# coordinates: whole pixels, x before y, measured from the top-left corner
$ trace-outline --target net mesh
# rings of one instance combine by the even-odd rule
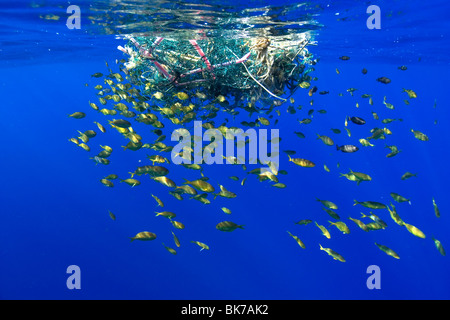
[[[305,68],[311,56],[306,49],[307,41],[280,41],[273,43],[267,38],[228,39],[218,38],[206,38],[199,40],[175,40],[159,37],[128,37],[128,42],[125,48],[118,47],[129,56],[124,69],[132,82],[140,87],[142,95],[151,99],[157,93],[158,98],[168,104],[179,102],[180,92],[190,97],[196,96],[208,100],[214,101],[220,96],[225,97],[223,107],[232,108],[249,104],[267,106],[280,104],[286,100],[282,95],[288,93],[292,94],[307,75]]]

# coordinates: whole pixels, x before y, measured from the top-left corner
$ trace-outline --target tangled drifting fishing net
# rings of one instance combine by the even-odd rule
[[[305,68],[309,55],[306,48],[308,41],[278,41],[274,43],[269,38],[263,37],[244,39],[205,38],[198,40],[174,40],[161,37],[127,37],[129,43],[123,47],[117,48],[128,55],[128,61],[124,65],[124,70],[134,84],[140,86],[142,95],[150,97],[157,92],[163,93],[165,103],[175,102],[174,94],[182,92],[190,96],[196,95],[212,101],[219,96],[226,96],[226,106],[231,108],[249,104],[254,105],[258,101],[263,105],[277,105],[287,100],[281,97],[287,90],[292,94],[306,75]]]

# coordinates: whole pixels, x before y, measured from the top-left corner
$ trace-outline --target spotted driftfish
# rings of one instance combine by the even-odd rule
[[[357,151],[360,149],[356,146],[352,145],[344,145],[340,146],[336,145],[336,150],[339,150],[346,153],[352,153]]]

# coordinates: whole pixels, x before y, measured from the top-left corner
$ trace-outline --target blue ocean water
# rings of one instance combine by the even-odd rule
[[[204,175],[237,194],[235,199],[217,198],[208,205],[186,199],[180,202],[167,193],[167,188],[143,176],[141,185],[133,188],[117,181],[113,189],[104,187],[98,180],[113,172],[128,177],[128,172],[147,162],[146,151],[121,152],[126,140],[118,135],[99,134],[88,143],[98,148],[88,153],[67,140],[79,131],[96,128],[92,121],[106,121],[104,117],[90,109],[88,102],[98,100],[94,86],[101,81],[90,76],[96,72],[106,73],[105,60],[118,73],[114,61],[125,57],[115,48],[126,43],[113,33],[101,32],[83,14],[95,8],[107,11],[110,3],[103,1],[89,3],[80,1],[82,24],[80,31],[66,28],[67,1],[0,2],[1,27],[0,40],[2,123],[0,162],[2,169],[0,229],[0,299],[394,299],[450,299],[449,256],[441,256],[433,241],[434,236],[449,251],[448,134],[449,122],[447,78],[450,70],[449,5],[446,1],[309,1],[305,17],[316,22],[307,27],[314,31],[315,43],[307,48],[318,60],[311,75],[319,91],[326,90],[330,94],[309,96],[304,88],[293,94],[296,106],[304,106],[294,114],[286,113],[287,103],[280,106],[279,126],[269,126],[280,130],[280,150],[296,150],[296,156],[315,161],[314,169],[295,166],[284,152],[280,152],[280,169],[289,173],[278,177],[287,187],[280,190],[249,175],[244,186],[228,176],[247,176],[240,166],[224,165],[204,166]],[[354,205],[354,200],[393,203],[402,219],[424,231],[425,239],[416,237],[391,219],[387,210],[372,210]],[[387,229],[364,232],[347,218],[358,218],[371,210],[387,223]],[[328,223],[330,219],[316,198],[333,201],[339,207],[336,211],[350,228],[350,234],[343,234]],[[150,194],[158,195],[165,204],[164,210],[175,212],[187,228],[177,231],[164,217],[155,217],[155,211],[161,211]],[[371,140],[375,147],[362,147],[357,140],[369,137],[373,127],[387,127],[393,133],[384,140]],[[91,159],[100,145],[106,144],[115,149],[109,166],[96,165]],[[347,155],[317,140],[317,134],[328,135],[338,144],[355,144],[361,149]],[[381,29],[368,30],[366,9],[371,3],[381,8]],[[198,173],[171,165],[169,176],[178,182],[199,177]],[[69,265],[79,265],[81,289],[67,289]],[[372,181],[357,184],[339,176],[351,170],[370,174]],[[367,268],[373,264],[379,267],[380,289],[369,289]],[[332,237],[327,240],[313,223],[305,226],[293,224],[300,219],[310,219],[329,228]],[[130,242],[129,238],[144,230],[155,232],[159,238],[148,242]],[[225,219],[245,226],[232,232],[220,232],[214,226]],[[359,116],[367,121],[362,127],[349,122],[350,138],[344,131],[345,116]],[[319,244],[336,251],[346,259],[345,263],[334,260],[319,248]],[[387,255],[374,245],[375,241],[398,252],[399,260]],[[254,1],[247,5],[258,7],[296,4]],[[386,145],[396,145],[402,152],[388,159]],[[310,124],[298,124],[310,108],[315,110]],[[405,196],[411,202],[397,203],[390,196],[391,191]],[[87,118],[78,120],[66,117],[76,111],[87,112]],[[430,141],[416,140],[410,129],[425,133]],[[286,232],[299,236],[305,245],[303,250]],[[201,251],[191,240],[207,243],[211,249]],[[234,5],[225,1],[213,4],[232,11]],[[174,247],[171,230],[180,238],[181,248]],[[237,119],[250,121],[258,118],[242,112]],[[407,170],[418,175],[407,180],[399,179]],[[403,89],[415,90],[418,98],[410,99]],[[441,218],[435,216],[432,198],[439,206]],[[380,121],[385,118],[404,119],[384,125]],[[161,243],[177,249],[177,255],[170,254]],[[58,14],[59,20],[39,18],[47,14]],[[391,78],[389,85],[375,81],[380,77]],[[395,108],[389,110],[383,103],[384,96]],[[372,94],[373,105],[360,95]],[[302,131],[307,138],[298,138],[293,131]],[[230,208],[233,213],[227,216],[220,207]],[[284,13],[295,20],[297,11]],[[108,216],[108,209],[116,215],[115,222]],[[341,134],[333,133],[330,128],[341,128]],[[338,58],[343,55],[351,57],[347,62]],[[376,112],[381,120],[375,120],[371,112]],[[171,8],[171,2],[162,2],[166,8]],[[353,96],[347,91],[356,88]]]

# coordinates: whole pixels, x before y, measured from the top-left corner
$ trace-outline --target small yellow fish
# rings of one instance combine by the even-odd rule
[[[282,189],[287,187],[286,186],[284,183],[283,183],[276,183],[271,186],[278,188]]]
[[[320,138],[324,144],[330,146],[334,145],[334,141],[329,137],[325,135],[321,135],[317,134],[319,140]]]
[[[184,229],[185,227],[183,223],[177,221],[171,220],[172,225],[176,228],[179,229]]]
[[[361,138],[360,140],[359,138],[359,143],[360,141],[361,145],[365,146],[369,146],[373,147],[374,145],[372,144],[367,140],[363,138]]]
[[[290,236],[296,240],[300,247],[304,249],[305,247],[304,243],[296,236],[292,234],[288,231],[287,232]]]
[[[103,125],[102,125],[99,123],[95,121],[94,122],[97,126],[101,132],[105,133],[106,131],[106,130]]]
[[[176,214],[172,212],[166,211],[162,211],[164,212],[155,212],[156,214],[156,216],[161,216],[166,217],[170,219],[174,218],[175,216],[176,218]]]
[[[75,138],[72,138],[68,139],[69,141],[75,143],[77,146],[79,144],[79,140]]]
[[[100,182],[107,187],[114,187],[114,186],[113,182],[110,181],[106,179],[101,179]]]
[[[208,250],[210,249],[209,246],[201,242],[197,241],[191,241],[191,243],[195,243],[196,244],[202,248],[200,251],[204,250],[204,249]]]
[[[219,95],[216,99],[221,103],[225,102],[226,100],[226,99],[223,95]]]
[[[116,220],[116,216],[110,211],[108,210],[109,215],[111,219],[115,221]]]
[[[152,97],[154,97],[159,100],[161,100],[163,97],[164,96],[162,92],[157,92],[153,94]]]
[[[424,238],[426,237],[424,233],[421,230],[414,226],[407,223],[403,222],[403,224],[407,229],[409,232],[416,236],[420,238]]]
[[[130,241],[139,240],[144,241],[148,241],[156,239],[157,236],[154,233],[146,231],[142,231],[144,232],[139,232],[136,236],[129,238],[132,240]]]
[[[85,117],[86,115],[85,113],[81,112],[76,112],[67,116],[77,119],[81,119]]]
[[[189,184],[193,186],[195,188],[200,191],[205,192],[211,193],[215,191],[215,189],[212,185],[205,181],[201,179],[199,179],[192,181],[188,181],[186,178],[184,184]]]
[[[288,156],[290,161],[300,166],[305,167],[313,167],[316,165],[311,161],[306,159],[298,158],[291,158],[289,154]]]
[[[435,214],[438,219],[440,216],[440,212],[438,207],[436,203],[434,198],[432,198],[432,201],[434,209]],[[403,180],[403,177],[402,178]]]
[[[229,221],[224,221],[222,222],[221,222],[216,225],[216,229],[220,230],[221,231],[229,232],[233,231],[238,228],[243,229],[244,226],[242,225],[237,225],[236,223]]]
[[[398,214],[395,207],[391,202],[392,209],[388,208],[390,207],[388,205],[387,208],[389,212],[391,217],[394,221],[396,223],[401,226],[403,226],[404,222],[403,221]]]
[[[334,260],[337,260],[341,262],[346,262],[346,261],[341,255],[329,248],[326,248],[322,247],[319,243],[320,249],[321,250],[326,251],[328,255],[332,256]]]
[[[171,253],[171,254],[176,255],[177,253],[175,249],[174,251],[174,249],[167,246],[163,243],[162,244],[165,248],[165,249]]]
[[[383,251],[387,254],[397,259],[400,259],[399,255],[396,252],[389,248],[383,245],[376,243],[375,244],[379,249]]]
[[[179,240],[177,236],[172,232],[173,238],[174,238],[174,242],[178,248],[179,246],[180,248],[180,244],[181,245]]]
[[[319,229],[323,232],[322,233],[326,238],[330,239],[330,234],[329,232],[324,226],[320,225],[315,221],[316,226],[320,228]]]
[[[233,213],[231,211],[231,210],[225,207],[222,207],[221,209],[224,213],[229,214]]]
[[[337,227],[339,231],[343,232],[345,234],[349,234],[350,232],[349,228],[348,227],[344,222],[340,221],[334,222],[328,221],[330,224],[330,226],[333,225]]]
[[[187,100],[189,98],[188,94],[187,94],[184,92],[179,92],[173,95],[176,96],[178,99],[183,100]]]
[[[152,194],[151,196],[155,199],[158,204],[158,206],[164,207],[164,203],[156,196]]]
[[[358,225],[358,227],[367,232],[368,231],[369,231],[366,225],[361,221],[360,220],[349,217],[350,220],[354,222]]]
[[[152,177],[152,179],[168,187],[172,188],[176,187],[176,184],[172,180],[167,177],[163,176],[160,176],[156,177]]]
[[[408,94],[409,98],[417,98],[417,95],[413,90],[403,89],[403,92],[406,92]]]
[[[124,182],[129,185],[133,187],[139,185],[140,185],[140,181],[137,181],[139,180],[128,178],[130,179],[120,180],[120,182]]]
[[[445,256],[446,254],[446,253],[440,241],[434,238],[434,235],[432,238],[434,242],[436,247],[441,254],[441,255]]]
[[[302,82],[298,85],[302,88],[306,89],[310,87],[310,83],[305,81]]]
[[[337,210],[338,208],[336,204],[330,201],[326,200],[325,200],[315,199],[320,202],[326,207],[330,209]]]
[[[78,146],[84,149],[84,150],[89,152],[90,151],[90,147],[84,143],[79,143]]]
[[[416,139],[423,141],[427,141],[429,140],[428,136],[421,132],[416,130],[411,129],[411,131],[414,135]]]

